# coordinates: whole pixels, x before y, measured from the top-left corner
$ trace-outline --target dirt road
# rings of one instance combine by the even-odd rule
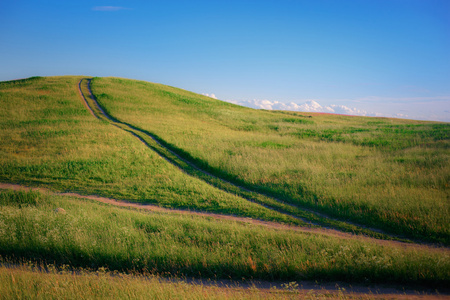
[[[190,161],[182,157],[169,148],[154,135],[146,131],[124,122],[120,121],[109,115],[105,111],[100,105],[93,94],[90,87],[91,79],[83,78],[79,83],[79,88],[80,94],[84,103],[95,117],[104,120],[117,127],[132,134],[148,147],[156,152],[163,158],[184,173],[202,180],[208,184],[227,192],[241,197],[247,200],[299,220],[306,224],[315,225],[330,229],[335,229],[341,231],[350,231],[377,236],[378,233],[389,239],[400,240],[405,238],[384,232],[376,228],[370,228],[366,226],[336,219],[309,209],[301,208],[285,202],[281,200],[241,186],[214,175],[200,168]]]

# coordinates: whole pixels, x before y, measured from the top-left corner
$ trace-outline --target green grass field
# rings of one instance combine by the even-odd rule
[[[0,181],[45,186],[60,191],[76,191],[86,194],[93,194],[139,202],[158,204],[162,206],[225,213],[264,219],[298,223],[298,221],[214,188],[200,180],[187,176],[161,158],[131,135],[93,117],[82,104],[78,90],[79,77],[60,77],[58,78],[36,78],[28,80],[0,83],[0,104],[5,109],[0,112]]]
[[[93,92],[107,112],[116,118],[154,134],[175,151],[213,173],[255,190],[278,197],[284,201],[325,213],[331,216],[384,230],[392,233],[450,245],[449,199],[450,165],[450,124],[407,120],[253,110],[174,88],[145,82],[113,78],[94,78],[92,85]]]
[[[450,258],[447,251],[425,247],[406,247],[396,244],[381,245],[368,239],[347,238],[283,229],[277,229],[225,220],[218,221],[214,218],[170,213],[151,213],[114,207],[89,201],[34,192],[12,191],[1,191],[0,196],[0,248],[3,256],[10,259],[17,258],[75,267],[106,268],[123,272],[131,271],[176,276],[185,276],[218,279],[254,279],[290,281],[312,280],[325,281],[340,281],[358,283],[385,283],[445,287],[450,278]],[[63,208],[65,213],[56,213],[57,208]]]
[[[38,271],[43,266],[35,266],[28,263],[14,268],[0,267],[0,292],[0,299],[90,299],[169,299],[254,299],[306,299],[310,300],[323,299],[381,299],[376,293],[348,293],[345,288],[339,288],[335,290],[315,289],[295,290],[295,283],[287,283],[279,287],[273,287],[269,289],[260,289],[255,286],[244,288],[238,285],[230,284],[224,287],[216,285],[214,281],[198,284],[191,284],[186,281],[178,279],[174,281],[169,281],[164,277],[142,274],[128,274],[99,270],[94,272],[87,270],[79,270],[75,273],[63,268],[58,270],[53,266],[44,266],[48,271]]]
[[[356,236],[344,238],[340,236],[307,233],[297,230],[277,229],[251,224],[186,214],[142,211],[115,207],[52,193],[13,191],[0,191],[0,255],[5,263],[17,263],[24,260],[72,268],[107,269],[113,271],[223,279],[254,279],[291,281],[312,280],[372,284],[385,283],[441,288],[450,285],[450,273],[449,170],[450,125],[446,123],[253,110],[163,85],[116,78],[93,78],[92,90],[101,105],[111,116],[136,128],[146,141],[145,132],[155,135],[161,143],[208,172],[251,190],[247,192],[206,175],[175,158],[174,166],[134,136],[109,122],[92,116],[82,100],[77,86],[82,76],[62,77],[39,77],[0,83],[0,182],[44,187],[56,192],[71,191],[86,195],[97,195],[146,204],[240,216],[301,226],[308,225],[289,215],[297,215],[337,229],[377,235],[343,221],[349,221],[429,243],[435,246],[404,245]],[[325,214],[339,220],[332,220],[306,212],[302,208]],[[266,196],[272,196],[296,207],[290,207]],[[59,206],[65,210],[65,214],[54,212]]]

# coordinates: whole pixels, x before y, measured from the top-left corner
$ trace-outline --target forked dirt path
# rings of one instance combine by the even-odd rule
[[[245,193],[252,193],[257,194],[263,197],[269,198],[282,205],[299,210],[297,206],[287,203],[272,196],[268,196],[259,192],[253,191],[205,171],[190,161],[185,159],[164,145],[154,136],[150,133],[127,123],[115,119],[105,112],[96,99],[91,90],[91,79],[87,78],[82,78],[78,85],[80,94],[85,106],[87,106],[91,114],[97,118],[107,121],[112,125],[117,127],[132,134],[148,147],[153,150],[168,162],[176,167],[182,172],[186,174],[197,178],[214,187],[229,193],[227,189],[218,186],[204,179],[190,173],[181,167],[178,162],[174,161],[173,159],[180,161],[186,165],[206,176],[217,180],[229,186],[231,186]],[[238,195],[247,200],[258,204],[267,208],[289,216],[300,220],[308,224],[320,226],[327,229],[335,229],[335,231],[343,231],[332,225],[318,224],[278,207],[276,207],[263,203],[241,193]],[[301,208],[301,210],[324,219],[354,226],[366,230],[383,234],[397,240],[405,238],[388,233],[376,228],[372,228],[359,224],[348,221],[342,221],[317,212],[306,208]],[[152,145],[141,137],[140,135],[150,138],[157,146]],[[166,154],[161,153],[161,149],[165,150]],[[167,156],[168,152],[171,158]],[[85,86],[84,90],[81,85]]]
[[[253,192],[243,187],[216,176],[198,167],[197,166],[166,147],[152,135],[129,124],[118,121],[114,119],[104,111],[92,93],[90,85],[91,79],[84,78],[80,80],[78,86],[80,95],[83,100],[83,104],[87,107],[93,116],[99,119],[105,119],[110,122],[110,124],[128,132],[138,139],[149,148],[153,150],[169,163],[173,165],[181,171],[189,176],[193,176],[181,167],[178,164],[156,149],[135,132],[135,130],[149,137],[155,143],[169,153],[174,157],[198,171],[209,177],[217,179],[231,186],[233,186],[245,192]],[[280,212],[301,220],[312,225],[317,225],[310,221],[294,215],[278,210]],[[272,210],[275,208],[254,201],[247,197],[243,197],[247,200],[258,204]],[[82,87],[82,83],[85,79],[86,83],[88,94],[83,93]],[[216,188],[220,188],[204,180],[203,181]],[[89,102],[93,102],[94,109],[90,106]],[[227,192],[229,191],[223,190]]]
[[[84,105],[92,115],[93,116],[97,118],[97,117],[91,108],[88,104],[88,103],[83,93],[82,92],[81,86],[82,80],[80,80],[78,84],[78,91],[80,95],[80,97],[85,101],[82,101]]]
[[[401,242],[397,241],[382,240],[349,233],[329,228],[313,228],[287,225],[278,223],[228,215],[176,209],[168,209],[154,205],[134,203],[93,195],[85,195],[69,192],[54,192],[42,187],[30,187],[23,185],[7,183],[0,183],[0,189],[17,190],[32,190],[56,195],[87,199],[118,207],[137,209],[153,212],[188,215],[193,215],[201,217],[208,217],[218,221],[223,220],[251,224],[277,230],[290,230],[314,234],[318,234],[343,239],[362,240],[388,246],[407,248],[419,248],[449,254],[448,248]],[[440,295],[430,290],[422,290],[404,289],[398,286],[380,286],[370,287],[337,283],[319,284],[312,282],[299,282],[297,287],[292,290],[300,298],[306,297],[316,299],[333,299],[337,298],[342,299],[450,299],[450,292],[446,291]],[[191,284],[214,285],[225,288],[257,288],[270,294],[272,288],[283,289],[283,282],[254,281],[250,282],[242,282],[223,280],[216,281],[189,279],[182,280]],[[112,124],[122,129],[98,104],[92,94],[88,85],[90,95],[100,111]],[[91,114],[96,118],[100,118],[89,105],[82,91],[80,80],[79,85],[80,95]],[[181,158],[175,153],[167,149],[180,159],[207,175],[217,177],[202,170]],[[148,146],[152,148],[147,142],[131,131],[128,131]],[[154,137],[148,136],[163,147]],[[177,166],[166,157],[162,156],[167,161]],[[232,183],[226,182],[240,188],[245,189]]]
[[[77,198],[93,200],[99,202],[119,207],[141,209],[147,211],[169,213],[188,215],[193,215],[203,217],[211,217],[218,220],[227,220],[263,226],[276,229],[291,230],[328,235],[344,238],[353,238],[360,237],[351,234],[331,229],[314,228],[293,226],[276,222],[264,221],[250,218],[204,212],[188,210],[164,208],[156,205],[148,204],[143,204],[131,202],[93,195],[83,195],[72,192],[54,192],[49,189],[41,187],[32,187],[23,185],[8,183],[0,183],[0,189],[20,191],[35,191],[62,196],[68,196]],[[391,243],[409,246],[414,245],[406,243],[394,241],[376,240],[376,241],[384,243]],[[370,238],[366,239],[375,240]]]
[[[385,285],[367,286],[350,284],[342,282],[324,283],[320,284],[316,282],[308,281],[298,282],[296,288],[280,281],[242,281],[197,279],[190,278],[178,279],[167,279],[161,278],[162,281],[177,282],[181,281],[191,284],[210,286],[216,286],[226,289],[251,289],[256,288],[270,299],[274,288],[281,290],[289,290],[300,299],[306,298],[311,299],[434,299],[450,299],[450,290],[436,292],[430,289],[421,289],[417,290],[410,288],[406,289],[400,286],[389,286]],[[0,189],[11,190],[37,191],[50,194],[91,200],[119,207],[137,209],[152,212],[189,215],[212,218],[216,220],[224,220],[245,223],[280,230],[289,230],[314,234],[319,234],[342,239],[356,239],[368,241],[387,246],[395,246],[405,248],[418,248],[445,253],[450,251],[444,248],[439,248],[416,244],[412,244],[395,241],[380,240],[362,236],[358,236],[331,229],[299,227],[277,223],[227,215],[183,210],[162,208],[157,206],[120,201],[114,199],[92,195],[85,195],[69,192],[57,193],[41,187],[29,187],[22,185],[6,183],[0,183]],[[13,269],[19,267],[14,265],[4,266]]]
[[[377,239],[361,235],[357,235],[340,231],[335,229],[303,227],[243,217],[190,210],[164,208],[156,205],[148,204],[142,204],[93,195],[84,195],[72,192],[54,192],[49,189],[42,187],[32,187],[18,184],[4,183],[0,183],[0,189],[6,190],[25,191],[36,191],[56,195],[73,197],[83,199],[87,199],[119,207],[136,209],[153,212],[168,213],[172,214],[189,215],[212,218],[216,220],[221,220],[232,221],[260,226],[280,230],[290,230],[300,232],[323,235],[343,239],[361,240],[375,243],[387,246],[395,246],[405,248],[415,248],[426,249],[429,251],[433,251],[445,253],[449,253],[450,251],[448,248],[422,244],[408,243],[392,240],[385,240]]]

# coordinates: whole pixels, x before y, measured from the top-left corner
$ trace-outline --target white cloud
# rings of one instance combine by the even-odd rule
[[[97,11],[114,11],[125,10],[129,9],[129,8],[114,6],[95,6],[97,7],[93,7],[92,10]]]
[[[217,99],[216,95],[212,93],[211,94],[205,93],[201,94],[203,95],[214,99]]]
[[[333,112],[339,114],[356,115],[365,116],[370,115],[374,115],[367,112],[367,111],[355,108],[351,108],[343,105],[330,105],[329,107],[335,111]]]
[[[351,108],[343,105],[335,105],[323,106],[314,100],[309,100],[305,102],[300,104],[292,102],[288,103],[283,103],[278,101],[262,100],[258,100],[254,99],[249,101],[227,101],[232,103],[249,107],[258,109],[275,110],[287,110],[291,111],[314,112],[332,113],[339,114],[357,115],[364,116],[375,115],[367,112],[367,111],[355,108]]]
[[[400,113],[397,113],[393,116],[396,118],[408,118],[408,115]]]
[[[327,105],[322,105],[316,100],[305,100],[299,103],[292,102],[288,103],[266,100],[246,100],[242,101],[226,100],[228,102],[257,109],[298,111],[305,112],[315,112],[362,116],[386,117],[423,120],[439,121],[450,122],[450,112],[449,110],[450,96],[439,96],[437,97],[414,97],[406,98],[370,97],[356,99],[351,101],[361,108],[350,106],[333,104]],[[335,100],[338,102],[349,102],[349,100]]]

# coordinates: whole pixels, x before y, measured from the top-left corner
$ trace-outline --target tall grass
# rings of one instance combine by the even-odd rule
[[[137,81],[113,78],[95,78],[92,82],[92,90],[105,110],[118,119],[153,133],[174,150],[211,172],[227,179],[300,206],[320,211],[332,216],[385,230],[394,233],[438,243],[450,244],[449,202],[450,156],[448,151],[450,143],[450,125],[446,123],[380,118],[355,117],[252,110],[167,86]]]
[[[347,231],[359,234],[365,234],[374,237],[388,239],[398,238],[394,237],[365,228],[344,222],[327,218],[282,202],[259,193],[253,192],[221,179],[206,172],[193,165],[189,160],[183,159],[179,155],[168,149],[167,145],[164,141],[144,130],[137,128],[132,125],[119,121],[105,112],[98,104],[96,100],[91,94],[89,86],[90,80],[83,79],[80,83],[81,90],[84,99],[93,113],[98,119],[106,121],[115,126],[131,134],[143,142],[149,148],[153,150],[184,172],[226,192],[242,197],[252,202],[260,204],[273,210],[282,212],[291,218],[296,217],[291,222],[294,224],[307,225],[306,221],[312,222],[324,226],[336,228],[340,230]],[[265,142],[263,146],[278,147],[281,145],[271,142]]]
[[[257,279],[291,281],[307,280],[384,283],[425,286],[439,288],[448,285],[450,278],[450,258],[447,250],[413,246],[409,247],[393,244],[384,246],[366,239],[348,239],[283,229],[277,229],[191,215],[181,215],[173,213],[152,213],[118,208],[74,198],[38,193],[3,191],[0,195],[0,254],[11,261],[23,259],[93,269],[106,268],[110,270],[144,272],[156,274],[224,279]],[[18,203],[17,199],[27,199]]]
[[[95,79],[93,88],[102,104],[113,116],[157,134],[167,145],[204,168],[238,183],[302,206],[404,234],[447,244],[448,225],[448,125],[436,123],[314,115],[310,117],[296,113],[257,111],[217,101],[173,88],[141,82],[115,79]],[[171,213],[152,213],[121,209],[72,198],[33,192],[1,191],[0,196],[0,254],[10,262],[26,260],[83,268],[208,278],[246,278],[289,281],[311,280],[386,283],[448,287],[450,263],[447,249],[381,244],[359,238],[343,239],[337,237],[270,228],[211,218]],[[68,190],[166,206],[218,212],[297,224],[299,221],[213,187],[198,179],[181,172],[128,133],[92,116],[80,100],[77,85],[81,77],[48,77],[0,83],[0,159],[0,181],[48,187],[59,192]],[[300,131],[312,130],[316,133],[300,137]],[[367,139],[378,143],[364,144]]]
[[[51,266],[43,265],[47,272],[37,271],[35,267],[27,265],[21,265],[20,267],[8,268],[0,266],[0,299],[106,299],[234,299],[322,299],[326,298],[339,299],[380,299],[375,294],[354,294],[347,292],[344,288],[335,290],[315,289],[296,289],[300,286],[296,283],[285,283],[282,288],[260,289],[255,287],[243,288],[233,284],[226,286],[217,286],[214,281],[204,284],[190,284],[183,280],[177,280],[169,281],[158,276],[109,272],[102,270],[92,272],[85,270],[79,270],[75,273],[65,269],[58,270]]]
[[[222,192],[199,180],[182,173],[132,136],[105,122],[94,118],[84,106],[78,91],[78,83],[81,77],[62,77],[34,78],[27,80],[0,82],[0,172],[0,181],[44,186],[61,191],[77,191],[84,194],[94,194],[132,201],[157,204],[162,206],[216,212],[298,224],[299,221],[245,200],[229,193]]]

